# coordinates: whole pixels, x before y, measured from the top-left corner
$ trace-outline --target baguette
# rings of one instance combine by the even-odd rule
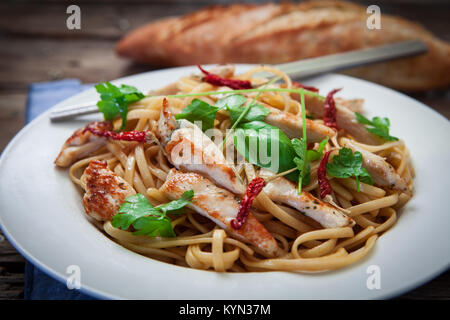
[[[116,45],[116,53],[137,61],[159,66],[177,66],[201,63],[252,63],[275,64],[370,47],[412,39],[420,39],[428,46],[428,52],[421,56],[405,58],[349,70],[345,73],[372,81],[404,91],[418,91],[446,87],[450,87],[450,45],[436,38],[418,24],[396,17],[383,14],[381,18],[381,29],[369,30],[366,25],[368,15],[365,7],[351,3],[339,1],[308,1],[298,4],[238,4],[227,6],[214,6],[180,17],[165,18],[138,28],[127,35]]]

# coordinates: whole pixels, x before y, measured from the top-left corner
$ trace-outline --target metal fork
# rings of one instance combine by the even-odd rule
[[[425,53],[427,49],[426,45],[422,42],[417,40],[412,40],[371,48],[324,56],[287,63],[275,65],[275,67],[286,73],[293,79],[297,79],[310,77],[330,72],[337,71],[371,64]],[[95,101],[76,105],[68,106],[63,109],[55,110],[50,113],[50,117],[51,121],[62,121],[71,119],[80,116],[99,112]]]

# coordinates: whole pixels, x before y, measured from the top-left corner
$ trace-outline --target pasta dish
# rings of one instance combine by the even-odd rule
[[[345,99],[338,97],[341,89],[351,93],[351,88],[337,88],[323,95],[319,89],[293,81],[284,73],[269,66],[260,66],[238,75],[231,64],[206,70],[199,65],[199,73],[188,75],[163,88],[144,94],[134,87],[124,84],[117,86],[107,82],[96,85],[100,98],[97,105],[105,121],[92,122],[77,130],[67,139],[55,161],[56,166],[68,169],[70,179],[82,190],[82,201],[88,219],[109,238],[132,251],[157,260],[186,267],[221,272],[248,272],[273,271],[313,272],[337,269],[353,264],[367,256],[380,236],[394,225],[399,211],[412,198],[414,170],[404,141],[389,134],[390,120],[384,117],[367,118],[364,114],[362,99]]]

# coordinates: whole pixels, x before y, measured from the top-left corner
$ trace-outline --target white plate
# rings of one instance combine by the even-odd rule
[[[417,287],[447,269],[450,264],[450,214],[447,203],[450,187],[448,168],[450,161],[449,140],[450,126],[447,120],[426,106],[406,96],[386,88],[364,81],[341,75],[326,75],[307,82],[325,92],[333,88],[344,87],[339,95],[345,97],[360,97],[365,99],[365,107],[369,116],[387,116],[391,119],[392,134],[406,140],[416,171],[415,196],[402,212],[396,225],[379,239],[372,253],[362,261],[337,271],[317,274],[300,274],[284,272],[225,274],[195,270],[162,263],[142,256],[126,249],[110,240],[86,220],[81,202],[81,194],[69,179],[67,170],[55,169],[53,162],[66,138],[76,129],[83,126],[85,122],[80,120],[54,124],[49,121],[48,111],[26,126],[6,148],[0,161],[0,221],[4,234],[27,259],[52,276],[64,282],[71,273],[66,273],[70,265],[80,266],[82,291],[100,298],[153,299],[367,299],[392,297]],[[145,92],[169,83],[195,70],[193,66],[139,74],[114,81],[133,85]],[[368,290],[366,282],[369,276],[367,270],[372,264],[380,267],[381,289]],[[55,107],[95,100],[97,96],[93,88],[66,100]],[[241,71],[249,66],[238,66]]]

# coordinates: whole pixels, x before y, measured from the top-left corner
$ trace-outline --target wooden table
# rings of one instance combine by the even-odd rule
[[[115,56],[113,49],[116,41],[129,30],[151,20],[164,16],[182,14],[196,9],[212,1],[202,0],[189,1],[176,0],[147,2],[137,1],[114,0],[109,2],[70,1],[66,3],[51,1],[38,2],[34,1],[3,1],[0,6],[0,153],[9,141],[24,126],[24,115],[28,83],[68,78],[77,78],[86,83],[93,83],[151,70],[148,66],[135,64]],[[450,41],[450,30],[448,22],[449,3],[444,1],[406,0],[376,1],[382,12],[401,15],[419,22],[443,39]],[[23,297],[24,259],[0,234],[0,299],[19,299]],[[407,299],[450,299],[450,272],[447,272],[425,285],[400,297]],[[441,91],[411,95],[415,98],[430,106],[450,119],[450,91]],[[81,30],[66,30],[66,7],[76,2],[81,8]],[[373,1],[359,1],[368,5]]]

